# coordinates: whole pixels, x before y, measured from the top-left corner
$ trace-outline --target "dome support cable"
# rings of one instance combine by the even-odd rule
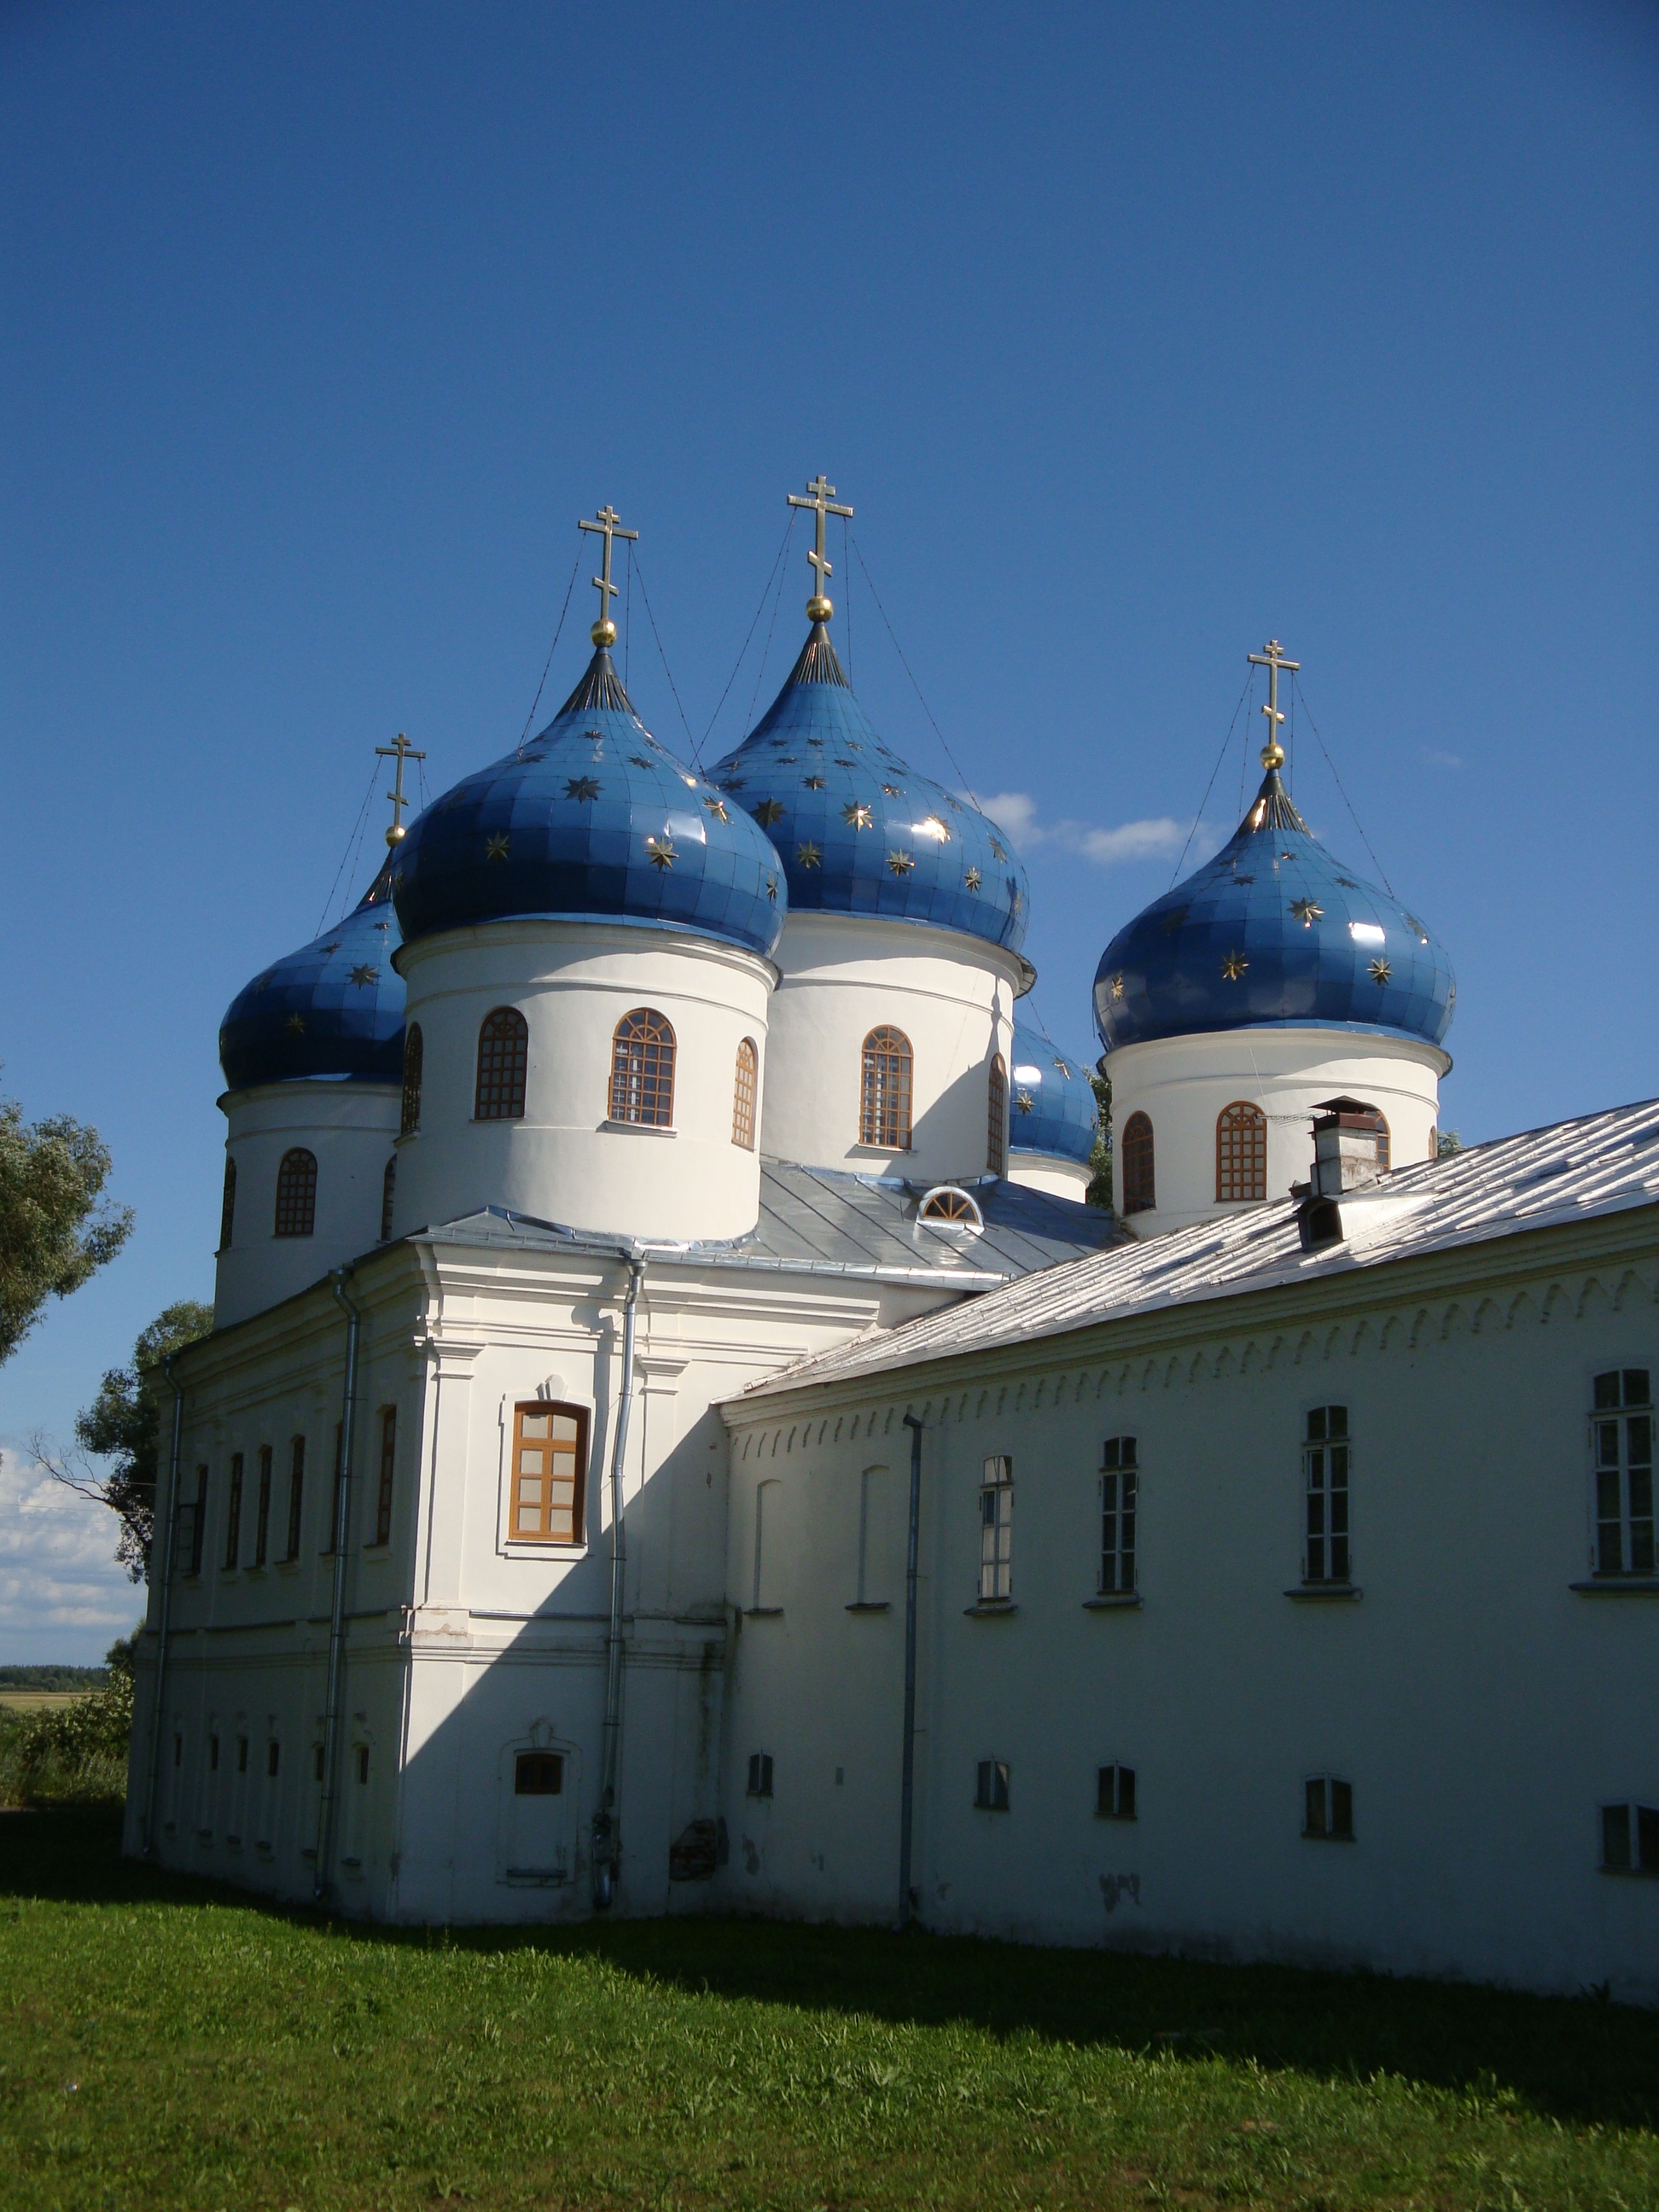
[[[739,653],[704,732],[702,744],[706,746],[738,674],[773,586],[774,578],[785,556],[795,519],[792,511],[771,570],[769,574]]]
[[[1369,855],[1391,898],[1396,896],[1381,862],[1371,846],[1358,815],[1343,786],[1330,754],[1315,722],[1303,693],[1302,702],[1303,709],[1341,796]],[[1301,691],[1299,678],[1292,678],[1296,690]]]
[[[855,535],[850,535],[849,542],[895,650],[963,791],[977,808],[980,803],[959,765],[906,659],[879,596]]]
[[[371,770],[367,788],[354,825],[348,836],[336,876],[324,902],[314,934],[320,935],[326,924],[329,911],[331,907],[342,878],[346,874],[349,864],[356,867],[352,858],[355,849],[360,848],[362,835],[379,772],[377,762]]]
[[[641,595],[653,636],[688,742],[692,750],[694,762],[701,772],[702,765],[699,746],[692,733],[659,637],[645,583],[642,567],[630,550],[629,576],[637,567],[641,585]]]
[[[1238,717],[1253,687],[1255,676],[1252,669],[1241,692],[1202,799],[1171,875],[1170,888],[1173,888],[1203,815],[1221,766],[1225,757]]]
[[[536,693],[518,745],[518,757],[522,758],[524,745],[528,738],[556,648],[568,608],[581,558],[580,544],[555,633]]]
[[[756,706],[764,678],[787,568],[781,553],[777,584],[766,641],[745,720],[747,726],[752,727]],[[795,517],[792,507],[784,547],[786,552],[792,536]]]

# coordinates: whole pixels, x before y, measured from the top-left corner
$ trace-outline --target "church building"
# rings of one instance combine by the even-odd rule
[[[592,659],[544,730],[457,783],[405,827],[401,736],[386,860],[354,913],[249,982],[221,1027],[227,1133],[214,1333],[176,1357],[133,1744],[126,1848],[272,1895],[389,1921],[563,1923],[596,1912],[755,1911],[1224,1956],[1309,1960],[1659,1997],[1659,1582],[1653,1551],[1651,1375],[1659,1365],[1659,1106],[1650,1102],[1442,1158],[1438,1096],[1455,994],[1449,959],[1419,915],[1322,848],[1280,780],[1279,647],[1268,645],[1265,781],[1230,844],[1113,937],[1098,965],[1093,1015],[1115,1099],[1112,1208],[1087,1204],[1097,1120],[1090,1075],[1024,1018],[1028,879],[998,826],[892,752],[860,708],[831,641],[825,517],[849,514],[821,475],[791,502],[812,516],[808,634],[781,693],[739,746],[704,775],[644,728],[611,660],[615,512],[602,508]]]

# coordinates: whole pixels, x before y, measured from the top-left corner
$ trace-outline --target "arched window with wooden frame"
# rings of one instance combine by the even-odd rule
[[[1225,1107],[1218,1117],[1216,1139],[1217,1151],[1216,1193],[1218,1202],[1261,1201],[1267,1196],[1267,1116],[1258,1107],[1248,1102],[1236,1101]]]
[[[229,1248],[233,1240],[237,1180],[236,1163],[233,1158],[226,1157],[222,1200],[222,1218],[219,1249],[222,1252]]]
[[[276,1192],[274,1233],[277,1237],[308,1237],[313,1234],[317,1181],[317,1163],[314,1154],[306,1148],[293,1148],[284,1155],[279,1165]]]
[[[474,1119],[479,1121],[522,1118],[525,1112],[528,1042],[527,1023],[522,1012],[514,1007],[498,1007],[485,1017],[479,1033]]]
[[[758,1064],[757,1049],[751,1039],[744,1038],[739,1042],[736,1055],[732,1134],[733,1146],[753,1151],[756,1139],[755,1127]]]
[[[408,1136],[418,1130],[421,1112],[423,1061],[423,1040],[419,1024],[410,1024],[407,1029],[403,1061],[403,1079],[400,1135]]]
[[[608,1116],[611,1121],[639,1126],[665,1127],[672,1126],[676,1041],[672,1025],[659,1011],[641,1006],[625,1015],[614,1030]]]
[[[1123,1128],[1121,1142],[1122,1187],[1122,1209],[1125,1216],[1153,1210],[1156,1205],[1154,1164],[1154,1141],[1152,1124],[1144,1111],[1131,1113]]]
[[[397,1158],[395,1152],[388,1158],[383,1175],[382,1204],[380,1224],[380,1242],[391,1241],[392,1231],[392,1227],[394,1210]]]
[[[1381,1174],[1389,1172],[1391,1165],[1391,1140],[1389,1129],[1386,1119],[1379,1113],[1377,1117],[1381,1125],[1376,1138],[1378,1170]]]
[[[990,1067],[988,1089],[988,1144],[987,1167],[989,1173],[1001,1177],[1006,1171],[1007,1127],[1007,1091],[1006,1066],[1000,1054],[994,1055]]]
[[[889,1151],[909,1151],[911,1145],[914,1056],[909,1039],[896,1027],[883,1025],[871,1031],[863,1042],[860,1121],[860,1143]]]

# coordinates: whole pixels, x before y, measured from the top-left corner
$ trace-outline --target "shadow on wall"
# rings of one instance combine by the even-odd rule
[[[1389,2073],[1492,2103],[1506,2099],[1565,2123],[1651,2129],[1659,2126],[1659,2014],[1596,2002],[1533,1996],[1455,1984],[1013,1946],[984,1941],[703,1917],[444,1931],[441,1940],[459,1948],[490,1953],[517,1946],[604,1958],[620,1972],[694,1991],[917,2025],[967,2022],[999,2036],[1032,2034],[1073,2045],[1105,2044],[1201,2064],[1215,2055],[1328,2079]],[[119,1814],[101,1810],[0,1815],[0,1897],[127,1905],[145,1901],[170,1904],[195,1916],[203,1903],[307,1923],[320,1917],[119,1859]],[[431,1944],[434,1930],[329,1923],[333,1941],[364,1947]]]

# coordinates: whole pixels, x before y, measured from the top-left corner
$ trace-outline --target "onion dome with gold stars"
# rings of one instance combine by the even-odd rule
[[[1028,922],[1028,878],[1003,833],[969,802],[912,769],[881,740],[854,694],[828,632],[834,608],[822,588],[830,573],[823,544],[823,515],[852,512],[830,504],[834,491],[821,477],[790,503],[816,510],[817,543],[811,560],[818,587],[806,605],[811,630],[783,689],[752,732],[710,773],[722,793],[763,827],[782,858],[793,909],[878,916],[963,932],[1018,952]]]
[[[1097,1128],[1097,1103],[1086,1065],[1058,1050],[1043,1034],[1016,1020],[1012,1034],[1013,1054],[1009,1088],[1008,1141],[1012,1151],[1056,1156],[1086,1164],[1093,1151]]]
[[[400,1079],[404,1022],[404,986],[391,961],[402,939],[389,889],[397,856],[395,847],[358,906],[332,928],[257,975],[233,1000],[218,1033],[220,1058],[228,1088],[233,1091],[263,1084],[303,1079],[396,1082]]]

